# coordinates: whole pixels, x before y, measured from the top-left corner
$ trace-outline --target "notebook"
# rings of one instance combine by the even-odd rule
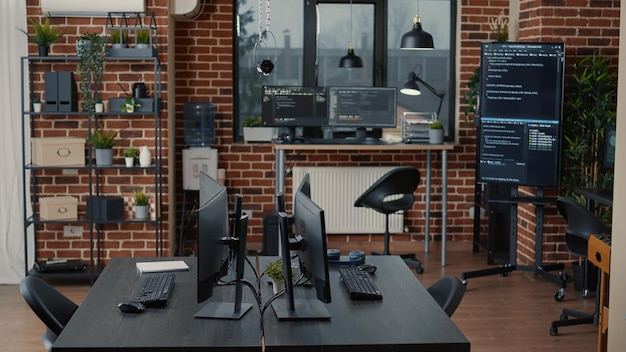
[[[174,271],[185,271],[189,270],[188,264],[181,260],[176,261],[164,261],[144,262],[140,262],[136,263],[136,266],[139,271],[143,273],[165,272]]]

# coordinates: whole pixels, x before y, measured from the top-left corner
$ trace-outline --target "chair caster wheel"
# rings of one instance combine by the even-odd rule
[[[563,301],[564,297],[564,289],[562,288],[556,292],[554,297],[555,301],[559,302]]]
[[[550,335],[552,336],[556,336],[558,335],[558,331],[557,327],[553,326],[550,329]]]
[[[416,267],[416,270],[417,274],[421,274],[425,271],[424,270],[420,265],[420,267]]]
[[[468,284],[467,279],[466,281],[465,279],[461,281],[464,286],[467,286],[467,282]]]

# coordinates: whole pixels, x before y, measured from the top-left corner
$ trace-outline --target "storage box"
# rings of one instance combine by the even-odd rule
[[[54,137],[36,138],[31,138],[32,154],[32,164],[39,166],[85,166],[85,139],[73,137]]]
[[[124,216],[124,201],[122,197],[108,196],[92,196],[87,198],[87,215],[89,220],[121,220]]]
[[[59,196],[57,197],[43,197],[39,199],[40,205],[40,218],[44,220],[77,220],[77,209],[78,199],[71,196]]]
[[[432,112],[404,112],[402,115],[402,138],[407,143],[429,143],[429,127],[430,123],[436,120],[436,114]]]

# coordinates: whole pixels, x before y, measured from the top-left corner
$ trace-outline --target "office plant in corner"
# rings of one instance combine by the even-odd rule
[[[112,166],[113,154],[113,147],[121,141],[117,138],[120,131],[112,131],[106,130],[102,125],[100,127],[92,131],[88,141],[95,148],[96,165],[100,167],[108,167]]]
[[[48,56],[49,48],[51,44],[61,38],[65,33],[62,32],[59,27],[53,26],[50,23],[50,18],[47,16],[43,22],[37,22],[35,19],[31,18],[28,19],[35,31],[35,35],[29,35],[27,31],[20,29],[28,38],[32,42],[38,44],[38,56]]]

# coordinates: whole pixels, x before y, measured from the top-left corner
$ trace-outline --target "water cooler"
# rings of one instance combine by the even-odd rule
[[[177,256],[193,254],[197,236],[197,213],[199,197],[199,176],[201,171],[216,179],[218,178],[218,151],[209,146],[215,142],[215,131],[214,127],[215,113],[215,105],[210,102],[190,102],[184,104],[184,142],[190,147],[182,150],[183,184],[183,199],[181,211],[179,230],[179,244],[177,250]]]

